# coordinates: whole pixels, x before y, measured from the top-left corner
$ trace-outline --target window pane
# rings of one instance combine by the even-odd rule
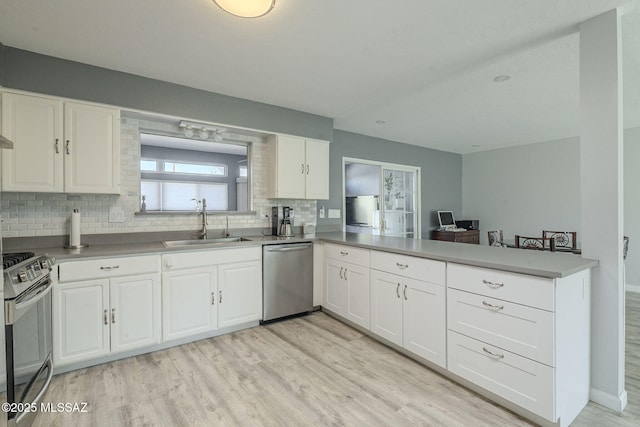
[[[165,162],[164,171],[172,173],[197,174],[205,175],[222,176],[226,176],[226,167],[222,165],[192,164],[188,163]]]
[[[247,177],[247,166],[240,166],[239,169],[239,176],[243,177]]]
[[[195,210],[195,202],[191,199],[199,199],[197,192],[198,183],[168,182],[162,182],[162,198],[163,202],[162,206],[162,210],[173,210],[182,211]]]
[[[227,184],[219,184],[199,184],[198,194],[200,195],[200,199],[206,198],[207,202],[207,209],[211,211],[219,211],[228,210],[228,191]]]
[[[149,210],[156,210],[156,211],[161,209],[161,202],[160,193],[161,183],[157,181],[151,181],[141,180],[141,195],[145,197],[146,209]]]
[[[153,160],[141,160],[140,167],[142,172],[143,171],[149,171],[153,172],[157,171],[157,161]]]

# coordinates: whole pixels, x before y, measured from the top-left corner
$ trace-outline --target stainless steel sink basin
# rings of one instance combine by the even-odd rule
[[[163,245],[168,248],[184,246],[202,245],[224,243],[235,242],[248,241],[252,240],[247,238],[239,237],[225,237],[223,238],[210,238],[205,240],[201,239],[185,240],[165,241],[162,242]]]

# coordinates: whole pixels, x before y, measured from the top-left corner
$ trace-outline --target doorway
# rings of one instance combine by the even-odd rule
[[[343,158],[343,208],[344,216],[343,231],[351,232],[413,238],[418,238],[420,234],[420,194],[419,187],[421,171],[419,167],[348,158]]]

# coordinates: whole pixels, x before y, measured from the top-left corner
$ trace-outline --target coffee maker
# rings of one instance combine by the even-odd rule
[[[278,207],[274,206],[272,209],[272,233],[273,235],[290,237],[294,235],[293,231],[294,223],[293,225],[294,211],[289,207],[285,205],[282,209],[282,215],[279,219],[278,211]]]

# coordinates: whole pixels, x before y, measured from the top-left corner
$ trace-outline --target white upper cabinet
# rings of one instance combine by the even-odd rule
[[[270,184],[269,197],[274,198],[307,199],[329,199],[329,142],[285,135],[273,135],[268,139],[270,158]]]
[[[63,119],[63,102],[57,99],[21,95],[9,93],[2,93],[2,134],[14,142],[14,150],[2,150],[2,191],[63,192]]]
[[[4,92],[2,96],[2,133],[15,143],[14,150],[4,150],[2,158],[2,190],[25,192],[52,192],[120,194],[120,110],[77,102],[68,102],[50,97]]]
[[[65,102],[64,108],[65,134],[65,191],[69,193],[119,193],[120,165],[120,111],[115,109],[95,105],[72,102]]]

